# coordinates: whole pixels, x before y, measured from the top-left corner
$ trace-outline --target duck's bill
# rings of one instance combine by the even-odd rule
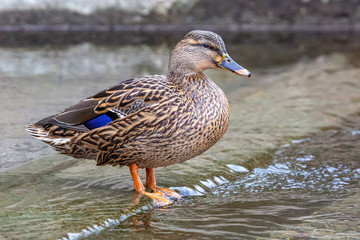
[[[251,75],[251,73],[246,69],[239,65],[227,54],[223,53],[220,61],[216,63],[217,66],[221,68],[225,69],[234,73],[242,76],[246,76],[250,77]]]

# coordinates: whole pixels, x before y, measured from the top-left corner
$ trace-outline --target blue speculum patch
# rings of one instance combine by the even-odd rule
[[[101,127],[113,121],[110,117],[105,114],[103,114],[84,123],[83,123],[85,127],[86,127],[90,130]]]

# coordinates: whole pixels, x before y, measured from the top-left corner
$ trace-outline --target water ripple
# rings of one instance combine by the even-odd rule
[[[103,236],[115,236],[117,232],[125,231],[134,219],[139,219],[143,215],[149,214],[153,220],[151,227],[156,234],[152,235],[148,232],[150,238],[160,236],[176,236],[176,238],[188,238],[192,236],[200,236],[206,239],[221,235],[229,239],[248,238],[265,238],[269,236],[269,229],[284,229],[308,220],[310,213],[333,201],[331,199],[346,191],[347,187],[357,183],[360,178],[360,169],[356,163],[351,161],[345,162],[333,161],[329,158],[325,162],[321,155],[306,150],[312,145],[312,139],[307,139],[303,141],[293,142],[290,147],[283,147],[274,154],[270,164],[249,170],[242,166],[234,164],[227,164],[228,173],[200,180],[193,186],[183,186],[171,188],[181,193],[184,199],[168,208],[163,208],[158,211],[154,211],[156,205],[150,204],[127,212],[116,218],[111,218],[85,228],[77,233],[68,233],[62,240],[69,239],[69,240],[103,238]],[[62,198],[54,198],[49,203],[56,204]],[[99,208],[102,216],[107,214],[104,209]],[[296,145],[309,144],[301,148]],[[90,208],[96,209],[96,204]],[[132,235],[131,231],[125,234]],[[320,143],[317,147],[323,147]],[[334,154],[330,156],[339,157]],[[106,207],[112,209],[111,205]],[[109,215],[114,212],[110,210]],[[342,155],[345,151],[340,151]]]

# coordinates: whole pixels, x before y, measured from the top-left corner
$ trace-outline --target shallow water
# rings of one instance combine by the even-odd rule
[[[24,126],[56,112],[92,94],[127,78],[149,74],[160,74],[166,71],[169,52],[174,43],[173,37],[164,37],[148,45],[141,41],[137,44],[123,43],[118,45],[92,42],[22,46],[9,44],[0,47],[0,100],[5,104],[1,110],[0,129],[0,239],[56,239],[60,238],[79,239],[115,239],[122,238],[145,239],[184,239],[294,238],[359,239],[359,229],[360,127],[360,56],[355,39],[330,35],[288,35],[274,36],[262,34],[243,38],[231,37],[225,38],[229,54],[242,65],[253,72],[252,79],[241,78],[221,70],[208,71],[208,75],[226,92],[232,108],[231,125],[223,139],[206,153],[182,164],[156,170],[158,185],[174,188],[184,196],[182,200],[164,208],[157,208],[150,199],[143,197],[136,202],[130,175],[127,168],[96,167],[94,162],[87,160],[77,160],[55,153],[46,145],[25,135]]]

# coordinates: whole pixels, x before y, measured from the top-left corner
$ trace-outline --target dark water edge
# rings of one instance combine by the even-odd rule
[[[241,56],[241,61],[252,67],[259,68],[267,68],[279,65],[288,64],[305,57],[313,58],[321,55],[325,55],[334,52],[343,53],[350,56],[351,59],[359,59],[360,51],[360,45],[357,43],[360,38],[360,33],[351,31],[286,31],[229,31],[219,28],[215,31],[221,35],[225,42],[230,48],[232,55],[237,55]],[[164,43],[170,49],[189,31],[195,29],[202,29],[206,30],[209,28],[186,27],[186,30],[174,31],[175,32],[163,31],[144,32],[140,31],[98,32],[90,31],[70,32],[66,31],[44,32],[3,32],[0,36],[0,47],[21,48],[27,47],[36,48],[63,48],[84,43],[90,43],[96,46],[132,46],[138,44],[145,44],[151,46],[158,46]]]
[[[283,43],[283,42],[293,38],[304,39],[304,36],[309,37],[310,44],[316,40],[315,38],[326,39],[335,43],[341,41],[355,42],[360,34],[360,28],[348,26],[296,26],[298,27],[284,26],[251,25],[242,27],[236,26],[213,26],[207,25],[171,26],[167,25],[127,26],[78,26],[60,25],[56,27],[52,26],[23,25],[19,26],[0,26],[0,42],[1,46],[17,47],[30,46],[35,46],[43,44],[54,45],[66,45],[87,42],[95,44],[130,44],[145,43],[151,45],[159,44],[165,41],[169,43],[175,43],[181,39],[187,32],[197,29],[212,31],[216,32],[221,35],[224,40],[227,44],[240,43],[245,40],[252,41],[267,41]]]
[[[111,25],[74,25],[70,24],[54,25],[41,25],[23,24],[21,25],[0,25],[0,32],[13,32],[38,33],[61,32],[73,32],[77,33],[82,32],[93,32],[112,33],[116,32],[125,33],[140,33],[144,34],[155,33],[166,33],[191,31],[193,29],[205,29],[210,31],[233,32],[360,32],[360,24],[321,24],[283,25],[271,24],[273,25],[261,24],[236,24],[218,25],[176,24],[178,25],[164,24],[127,25],[121,25],[117,24]]]

